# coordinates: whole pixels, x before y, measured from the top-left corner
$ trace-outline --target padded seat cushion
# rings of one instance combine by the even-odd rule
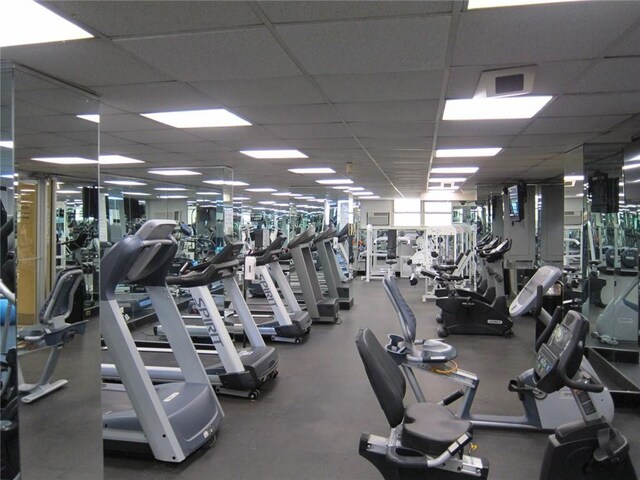
[[[472,433],[472,423],[468,421],[459,419],[445,407],[437,404],[427,403],[416,403],[406,409],[403,423],[402,446],[414,449],[433,456],[438,456],[450,445],[464,433]]]

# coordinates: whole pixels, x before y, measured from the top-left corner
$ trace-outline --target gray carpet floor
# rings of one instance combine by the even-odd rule
[[[399,333],[398,321],[379,281],[366,284],[358,279],[354,283],[355,305],[352,310],[341,312],[342,323],[338,325],[314,325],[306,342],[301,345],[275,344],[280,354],[279,375],[256,402],[221,396],[226,417],[215,447],[197,453],[178,466],[141,459],[107,456],[104,461],[104,479],[123,480],[205,479],[212,478],[228,480],[257,479],[380,479],[376,469],[358,455],[358,440],[363,431],[384,435],[388,434],[388,425],[368,383],[354,344],[354,338],[359,328],[369,326],[383,342],[389,332]],[[95,324],[86,337],[73,342],[65,349],[57,375],[69,378],[71,382],[67,388],[38,403],[23,407],[21,411],[22,450],[25,478],[101,479],[100,424],[94,377],[77,371],[94,372],[99,358],[92,346],[96,345],[98,331]],[[458,367],[477,373],[482,381],[474,405],[474,412],[517,415],[522,413],[516,395],[507,391],[507,381],[531,366],[533,355],[534,322],[529,317],[517,320],[514,338],[466,336],[452,336],[447,340],[458,349]],[[490,478],[509,480],[537,478],[547,437],[544,433],[485,430],[475,429],[476,455],[490,459]],[[401,288],[419,320],[418,336],[424,338],[436,337],[435,315],[438,310],[433,303],[420,303],[421,287],[409,287],[408,281],[401,281]],[[613,423],[625,433],[632,445],[632,457],[640,470],[640,410],[619,410]],[[457,389],[449,380],[426,374],[419,375],[419,381],[429,400],[436,401]],[[406,400],[413,403],[412,393],[408,392]]]

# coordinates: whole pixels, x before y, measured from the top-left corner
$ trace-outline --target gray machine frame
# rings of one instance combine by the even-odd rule
[[[404,337],[390,336],[393,346],[393,354],[402,355],[401,366],[417,400],[422,403],[426,399],[415,376],[414,369],[445,376],[462,386],[461,404],[456,415],[460,418],[468,420],[479,427],[551,431],[566,423],[583,418],[568,388],[546,395],[538,394],[533,386],[533,369],[526,370],[518,377],[523,387],[521,398],[524,411],[523,416],[489,415],[471,413],[472,406],[480,381],[476,374],[460,369],[449,369],[446,361],[451,359],[434,356],[434,351],[442,348],[443,343],[437,340],[415,340],[415,327],[411,328],[410,323],[415,324],[415,319],[407,321],[407,315],[413,315],[408,306],[399,294],[391,291],[390,286],[391,279],[384,279],[384,287],[398,315]],[[551,266],[542,266],[534,275],[510,305],[510,315],[515,318],[523,315],[538,307],[541,301],[540,294],[544,294],[562,275],[562,270]],[[589,392],[589,396],[599,415],[611,421],[614,414],[614,406],[609,390],[598,393]],[[587,360],[583,359],[581,369],[597,379],[597,375]],[[538,318],[547,326],[552,318],[549,313],[542,309]],[[442,364],[442,373],[434,372],[433,367]]]
[[[166,284],[166,277],[178,244],[171,234],[177,223],[167,220],[149,220],[133,235],[123,238],[106,253],[101,262],[100,310],[104,342],[112,353],[122,384],[103,386],[103,436],[105,447],[128,452],[139,450],[150,451],[156,459],[168,462],[181,462],[200,447],[213,443],[224,414],[195,348],[180,317],[179,311]],[[130,282],[145,286],[184,377],[185,381],[154,386],[139,354],[115,296],[116,284]]]
[[[354,298],[350,286],[350,281],[341,281],[341,273],[334,249],[333,244],[333,240],[336,236],[336,231],[334,227],[329,227],[314,238],[314,243],[317,248],[318,256],[330,296],[339,298],[339,309],[350,309],[354,303]]]

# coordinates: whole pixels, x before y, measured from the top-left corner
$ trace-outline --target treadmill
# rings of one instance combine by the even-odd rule
[[[351,291],[349,282],[342,282],[338,263],[333,246],[333,238],[336,237],[336,231],[334,227],[328,227],[314,239],[314,243],[317,249],[318,257],[323,271],[329,294],[332,297],[337,297],[339,300],[339,305],[340,309],[350,309],[354,303],[354,299]]]
[[[247,331],[251,331],[260,341],[248,348],[237,351],[221,317],[208,287],[210,283],[218,279],[228,270],[229,266],[237,266],[237,255],[242,247],[242,242],[226,245],[214,258],[193,266],[188,263],[178,275],[166,277],[167,285],[174,285],[188,289],[200,314],[199,320],[203,331],[202,335],[209,338],[213,346],[198,346],[197,352],[208,376],[216,392],[256,400],[259,394],[259,387],[269,380],[276,377],[279,357],[275,348],[266,346],[259,334],[255,333],[256,327],[250,323],[242,326]],[[182,372],[176,363],[174,352],[166,342],[137,341],[136,345],[152,381],[157,383],[183,380]],[[119,376],[114,364],[102,363],[102,379],[112,381],[119,381]],[[103,354],[103,360],[110,358],[109,351],[105,350]]]
[[[337,296],[330,295],[324,298],[313,263],[311,248],[315,234],[315,226],[310,226],[309,228],[295,237],[289,242],[288,247],[295,266],[296,273],[301,287],[305,304],[313,322],[336,323],[339,318],[339,300]]]
[[[179,311],[170,294],[165,280],[178,244],[171,234],[177,223],[167,220],[149,220],[133,235],[127,236],[115,244],[104,256],[101,262],[100,309],[102,333],[105,343],[113,355],[115,365],[123,384],[104,384],[102,391],[103,423],[103,440],[105,450],[129,454],[136,453],[151,453],[155,459],[174,463],[181,462],[201,447],[212,445],[224,416],[223,411],[184,325],[180,320]],[[167,338],[175,352],[177,362],[185,381],[167,383],[154,386],[139,354],[116,299],[115,290],[118,283],[134,283],[145,286],[159,320],[163,325]]]
[[[252,345],[260,344],[264,345],[264,341],[253,337],[265,336],[274,341],[293,343],[299,344],[310,331],[312,321],[309,313],[301,309],[292,291],[279,263],[280,254],[286,237],[277,237],[256,259],[256,275],[261,284],[274,315],[265,321],[256,324],[255,317],[246,303],[235,280],[235,274],[239,265],[237,258],[243,246],[243,242],[231,242],[226,246],[225,250],[232,245],[232,254],[224,269],[214,276],[211,281],[221,280],[225,289],[232,297],[231,305],[236,309],[240,323],[229,322],[229,317],[225,317],[225,324],[228,331],[234,335],[252,332],[257,328],[259,335],[248,335]],[[201,323],[199,316],[187,315],[183,319],[190,324],[186,327],[193,338],[205,338],[209,336],[206,327],[200,324],[192,324],[196,322]],[[288,308],[286,308],[270,275],[273,275],[283,295]],[[162,335],[162,330],[158,327],[155,332]]]

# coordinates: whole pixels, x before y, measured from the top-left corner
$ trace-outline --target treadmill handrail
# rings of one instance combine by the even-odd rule
[[[299,245],[303,245],[309,243],[313,241],[315,234],[315,227],[312,225],[303,232],[294,237],[288,244],[287,248],[292,249],[298,247]]]

